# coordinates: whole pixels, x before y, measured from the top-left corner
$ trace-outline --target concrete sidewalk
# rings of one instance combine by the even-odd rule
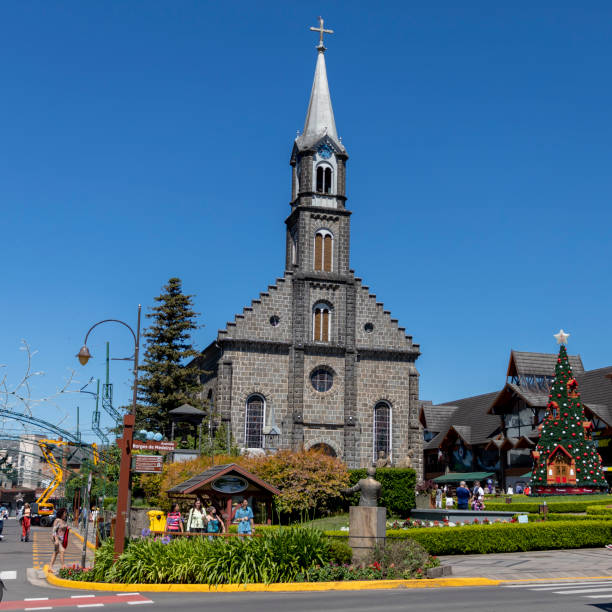
[[[445,565],[452,565],[452,577],[481,577],[510,580],[521,579],[545,579],[575,577],[593,577],[612,576],[612,551],[605,548],[578,549],[491,554],[440,556],[440,561]]]

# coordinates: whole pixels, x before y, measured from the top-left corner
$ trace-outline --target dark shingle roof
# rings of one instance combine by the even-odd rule
[[[421,407],[421,421],[426,429],[432,432],[440,432],[453,413],[457,411],[457,406],[436,405],[436,406],[426,404]]]
[[[437,448],[446,435],[452,425],[459,435],[470,445],[474,444],[485,443],[501,425],[501,420],[499,416],[486,413],[499,392],[489,393],[444,403],[443,406],[452,406],[458,409],[452,412],[444,424],[438,435],[425,445],[425,449]]]
[[[184,491],[201,482],[209,479],[227,468],[227,465],[217,465],[209,468],[203,472],[183,482],[168,490],[168,493],[181,493]]]
[[[554,376],[558,355],[551,353],[543,353],[523,352],[512,350],[510,360],[508,371],[508,376],[519,375],[533,375]],[[578,374],[584,372],[584,367],[580,355],[569,356],[570,365],[574,374]]]
[[[578,389],[582,400],[586,407],[608,424],[612,426],[612,381],[608,377],[612,372],[612,366],[588,371],[575,376],[579,385]]]

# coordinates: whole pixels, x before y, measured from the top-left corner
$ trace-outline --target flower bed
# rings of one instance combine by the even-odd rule
[[[321,566],[316,566],[298,575],[295,581],[302,582],[320,582],[358,580],[371,580],[416,579],[425,578],[428,569],[439,566],[440,562],[437,557],[429,555],[423,547],[412,539],[389,541],[383,550],[376,550],[373,554],[373,561],[365,567],[361,568],[346,564],[338,564],[332,563]]]
[[[507,520],[498,519],[492,520],[485,518],[479,519],[475,517],[471,520],[460,521],[454,522],[447,519],[441,521],[435,520],[407,519],[403,521],[388,521],[386,525],[388,530],[393,530],[438,527],[452,527],[468,525],[486,525],[504,523],[512,523],[517,522],[517,517],[512,517]]]

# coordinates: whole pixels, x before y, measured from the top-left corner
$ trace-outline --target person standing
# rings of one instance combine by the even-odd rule
[[[53,572],[53,566],[59,553],[61,568],[65,568],[64,554],[68,543],[68,535],[69,531],[66,519],[67,512],[66,508],[62,508],[57,511],[56,518],[53,523],[52,528],[52,533],[51,537],[54,548],[49,568],[50,571]]]
[[[225,526],[223,522],[220,518],[215,507],[212,506],[208,508],[207,517],[207,529],[206,529],[208,533],[225,533]],[[209,536],[209,540],[214,540],[213,536]]]
[[[186,532],[202,533],[206,531],[206,520],[207,516],[202,506],[202,503],[200,499],[196,499],[193,506],[190,510],[188,516],[186,527]]]
[[[183,526],[182,516],[181,516],[179,504],[176,503],[172,505],[171,510],[167,515],[166,524],[166,531],[170,532],[174,534],[182,533],[184,531]]]
[[[484,491],[481,486],[480,481],[475,481],[472,492],[473,498],[473,510],[484,510]]]
[[[465,481],[461,481],[459,487],[457,487],[456,491],[458,506],[457,504],[458,509],[463,510],[467,510],[468,508],[471,495],[469,490],[466,486]]]
[[[22,521],[21,523],[22,527],[22,531],[21,542],[29,542],[30,531],[31,523],[31,511],[29,503],[25,503],[24,506]]]
[[[251,508],[248,504],[248,500],[243,498],[240,505],[234,514],[234,518],[238,523],[238,534],[244,536],[254,534],[254,516]]]
[[[436,509],[442,509],[442,496],[443,492],[441,488],[437,485],[436,484],[435,497],[435,505]]]

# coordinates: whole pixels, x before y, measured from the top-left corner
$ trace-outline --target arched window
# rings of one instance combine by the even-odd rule
[[[323,192],[324,180],[324,168],[320,166],[318,166],[316,172],[316,192],[321,193]]]
[[[315,305],[313,312],[313,337],[314,341],[325,342],[329,342],[331,326],[331,309],[326,303],[320,303]]]
[[[316,170],[316,193],[332,194],[332,179],[333,173],[332,169],[328,166],[318,166]]]
[[[332,172],[331,168],[326,168],[324,174],[324,181],[323,192],[327,194],[330,194],[332,190]]]
[[[297,263],[298,236],[297,229],[293,228],[291,232],[291,263],[296,266]]]
[[[263,448],[263,435],[265,408],[265,399],[260,395],[252,395],[247,399],[246,406],[245,431],[245,448]]]
[[[320,229],[315,235],[314,269],[318,271],[325,271],[332,272],[333,245],[333,235],[328,230]]]
[[[374,462],[377,458],[380,451],[384,451],[385,457],[391,457],[391,407],[385,402],[379,402],[374,409],[374,424],[373,431],[374,443],[373,447],[374,452],[373,454]]]

